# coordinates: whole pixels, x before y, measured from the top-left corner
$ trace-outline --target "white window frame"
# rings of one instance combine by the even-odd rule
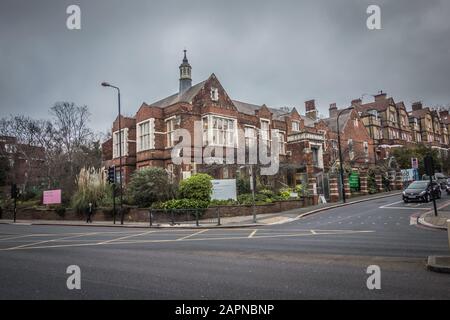
[[[209,146],[230,147],[237,147],[238,145],[237,137],[238,133],[237,129],[237,119],[215,114],[209,114],[202,117],[203,138],[203,142],[204,146],[209,145]],[[217,128],[214,128],[214,120],[218,121],[217,122]],[[233,128],[231,130],[228,126],[232,123]],[[224,129],[225,125],[227,126],[227,129]],[[214,137],[216,137],[216,141],[214,141]]]
[[[175,142],[174,135],[177,118],[178,117],[174,116],[167,119],[165,119],[166,133],[167,138],[166,141],[167,148],[171,148],[175,146]]]
[[[248,147],[255,147],[257,143],[257,132],[255,126],[245,125],[244,128],[245,146]],[[251,134],[248,133],[252,132],[251,133]]]
[[[367,141],[364,141],[363,144],[364,153],[367,157],[369,154],[369,145]]]
[[[128,156],[128,134],[129,130],[128,128],[124,128],[120,130],[120,131],[122,146],[122,157],[124,156]],[[119,130],[113,132],[113,157],[114,159],[119,158]]]
[[[213,87],[212,86],[210,94],[211,98],[211,100],[217,102],[219,99],[219,92],[217,88]]]
[[[137,134],[137,139],[136,148],[137,152],[140,152],[153,149],[155,148],[155,143],[154,134],[155,136],[154,127],[154,123],[155,119],[154,118],[150,118],[140,122],[136,124]],[[143,129],[141,127],[146,124],[148,124],[148,133],[143,134],[141,130]],[[147,144],[143,144],[143,138],[148,139]]]
[[[279,146],[279,154],[284,155],[286,154],[286,132],[281,130],[276,130],[276,133],[278,137],[279,141],[278,140]]]
[[[299,132],[300,130],[300,122],[298,121],[294,121],[296,120],[292,121],[292,131],[295,132]]]

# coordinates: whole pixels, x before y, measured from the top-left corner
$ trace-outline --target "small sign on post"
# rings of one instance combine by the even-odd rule
[[[52,190],[44,191],[43,194],[43,203],[44,205],[61,204],[61,190],[59,189],[57,190]]]
[[[418,169],[418,159],[416,158],[411,158],[411,168],[414,169]]]

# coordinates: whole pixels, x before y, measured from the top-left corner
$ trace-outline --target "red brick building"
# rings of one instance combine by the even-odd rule
[[[394,148],[399,148],[405,146],[412,146],[418,143],[423,143],[447,153],[450,147],[449,142],[449,132],[443,119],[445,112],[441,114],[439,111],[423,106],[421,102],[416,102],[412,104],[412,111],[407,111],[405,104],[401,102],[396,103],[392,97],[387,97],[386,93],[382,92],[374,96],[374,101],[369,103],[362,103],[361,99],[352,100],[352,104],[358,112],[361,118],[376,146],[376,157],[380,160],[389,158]]]
[[[0,136],[0,157],[3,157],[7,159],[9,164],[9,169],[6,183],[9,184],[16,183],[21,190],[23,190],[27,187],[40,186],[45,179],[45,173],[41,171],[45,160],[45,153],[43,148],[35,146],[19,143],[15,137],[5,136]]]
[[[337,146],[326,144],[327,123],[318,119],[314,101],[305,102],[306,116],[301,116],[296,109],[280,109],[234,100],[229,96],[217,77],[213,74],[206,80],[192,86],[191,74],[192,69],[185,54],[180,70],[180,83],[179,92],[153,103],[143,103],[133,118],[122,118],[121,124],[122,128],[123,174],[125,183],[129,182],[130,175],[134,170],[152,166],[164,167],[174,179],[179,180],[197,172],[206,172],[217,178],[233,178],[239,173],[247,173],[250,162],[250,148],[264,141],[269,151],[278,149],[279,169],[274,177],[263,177],[267,182],[293,186],[299,183],[307,183],[306,173],[319,173],[329,167],[330,163],[323,160],[333,158],[325,156],[328,148],[332,149]],[[210,164],[194,162],[178,165],[174,163],[172,155],[174,148],[180,141],[176,135],[176,129],[186,129],[191,135],[192,159],[199,146],[203,155],[208,146],[231,149],[235,151],[234,160],[238,157],[239,151],[245,150],[245,165],[237,161],[230,165],[220,163]],[[118,118],[111,129],[113,138],[103,143],[103,159],[105,166],[119,165],[118,148],[119,135],[118,128]],[[194,128],[195,123],[200,124],[201,136],[197,137]],[[347,130],[347,121],[342,129]],[[196,143],[194,139],[200,139],[200,144]]]

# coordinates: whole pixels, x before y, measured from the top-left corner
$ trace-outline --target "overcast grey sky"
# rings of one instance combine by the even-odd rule
[[[296,106],[303,113],[305,100],[315,99],[322,113],[327,114],[329,102],[337,102],[340,107],[365,93],[372,94],[382,89],[398,101],[403,100],[409,109],[411,101],[421,100],[427,105],[450,104],[450,0],[393,0],[389,1],[363,0],[302,1],[248,0],[230,1],[208,0],[161,1],[141,0],[0,0],[0,115],[25,114],[38,118],[48,117],[48,110],[56,101],[71,101],[89,106],[92,114],[92,127],[105,132],[116,115],[116,97],[113,91],[100,86],[100,81],[108,81],[122,87],[124,113],[133,116],[143,101],[150,103],[178,91],[179,66],[184,48],[188,49],[188,57],[193,69],[193,83],[201,82],[214,72],[233,99],[272,106]],[[366,9],[371,3],[381,6],[382,30],[369,31],[366,26]],[[81,30],[73,31],[66,29],[66,7],[74,3],[81,7]]]

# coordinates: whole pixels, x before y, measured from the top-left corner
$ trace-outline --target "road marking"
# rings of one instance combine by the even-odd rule
[[[413,210],[429,210],[429,208],[419,208],[418,206],[422,205],[423,204],[418,204],[413,207],[408,204],[404,207],[393,206],[393,205],[405,202],[403,201],[397,201],[392,203],[384,205],[379,207],[381,209],[394,209]]]
[[[273,238],[296,237],[310,236],[331,235],[343,235],[359,233],[371,233],[376,232],[371,230],[302,230],[306,233],[285,234],[269,235],[262,235],[251,238],[251,240],[263,238]],[[59,245],[33,246],[27,246],[4,249],[0,249],[0,251],[13,250],[26,250],[37,249],[58,248],[77,247],[92,246],[101,246],[96,242],[94,243],[63,244]],[[105,245],[136,244],[155,243],[164,243],[181,241],[179,239],[170,239],[166,240],[132,240],[112,242],[104,244]],[[236,240],[249,239],[248,236],[241,236],[237,237],[231,237],[209,238],[184,238],[188,241],[201,241],[224,240]],[[209,230],[204,230],[190,235],[190,237],[203,232],[207,231]]]
[[[114,239],[109,240],[102,242],[98,243],[101,244],[105,244],[110,243],[116,241],[122,240],[130,238],[144,235],[152,233],[154,233],[157,231],[149,231],[147,232],[135,234],[130,235]]]
[[[253,230],[253,231],[248,237],[248,238],[252,238],[256,233],[258,230],[259,229],[257,229]]]
[[[33,246],[46,243],[52,242],[56,242],[60,240],[73,239],[71,238],[81,237],[87,235],[92,235],[97,234],[96,232],[94,233],[89,233],[81,234],[73,236],[66,237],[48,240],[36,242],[31,243],[18,246],[4,249],[1,250],[12,250],[24,248]]]
[[[35,235],[22,235],[20,236],[15,236],[11,237],[1,238],[0,241],[7,240],[17,239],[22,238],[33,236]]]
[[[180,241],[188,239],[196,235],[203,233],[207,231],[209,231],[209,229],[205,229],[189,235],[178,239],[176,239],[176,241]]]

